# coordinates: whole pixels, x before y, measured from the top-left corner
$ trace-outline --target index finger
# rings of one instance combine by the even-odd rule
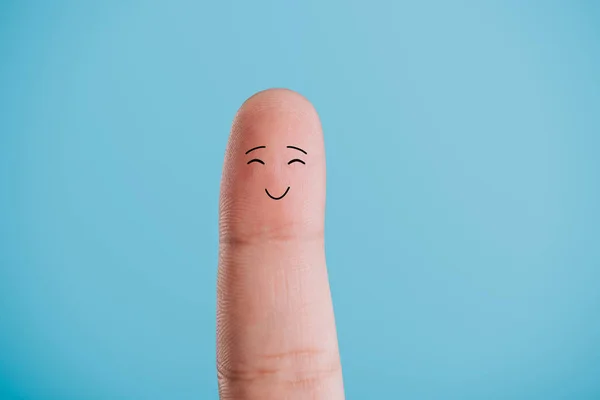
[[[325,156],[321,127],[317,113],[309,102],[297,93],[286,90],[268,90],[254,95],[243,104],[235,118],[226,152],[221,188],[220,211],[220,246],[217,296],[217,365],[220,397],[224,399],[280,399],[285,398],[342,399],[344,395],[334,316],[329,287],[324,248],[325,175]]]

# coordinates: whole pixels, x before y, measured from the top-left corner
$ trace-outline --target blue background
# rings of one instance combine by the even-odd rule
[[[328,157],[327,253],[348,399],[599,399],[600,387],[600,4],[593,1],[496,2],[304,1],[263,1],[65,2],[2,1],[0,8],[0,398],[38,399],[217,399],[215,363],[215,300],[218,192],[225,145],[234,112],[250,94],[269,87],[287,87],[305,94],[322,114]]]

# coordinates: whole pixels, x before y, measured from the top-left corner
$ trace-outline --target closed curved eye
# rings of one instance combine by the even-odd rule
[[[305,164],[305,162],[299,159],[293,159],[289,161],[288,164],[289,165],[293,163],[298,162],[304,164]]]
[[[258,159],[254,159],[250,160],[247,164],[250,164],[255,162],[258,163],[265,165],[265,164],[262,160]]]

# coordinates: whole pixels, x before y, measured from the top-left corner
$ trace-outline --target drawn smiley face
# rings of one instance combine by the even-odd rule
[[[291,187],[288,186],[284,193],[277,197],[270,194],[267,187],[265,191],[268,197],[274,200],[280,200],[284,198],[289,192]],[[256,158],[252,158],[246,163],[249,165],[255,163],[266,165],[266,164],[262,159]],[[293,158],[286,163],[289,165],[296,163],[300,163],[304,165],[307,163],[300,158]],[[253,147],[244,153],[247,155],[254,151],[261,149],[266,149],[266,146],[262,145],[262,146]],[[295,146],[286,146],[286,148],[292,149],[300,152],[307,156],[307,151]]]

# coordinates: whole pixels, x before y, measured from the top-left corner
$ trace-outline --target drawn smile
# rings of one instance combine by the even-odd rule
[[[259,164],[266,167],[267,163],[263,159],[259,158],[252,158],[245,164]],[[281,200],[286,196],[290,189],[289,185],[284,193],[280,197],[275,197],[269,193],[268,189],[265,188],[265,192],[271,199],[276,200]],[[288,166],[296,163],[306,165],[306,163],[303,159],[297,158],[293,158],[287,162]],[[251,148],[244,153],[247,155],[252,152],[263,149],[267,149],[267,145],[261,145]],[[305,155],[309,154],[304,150],[298,147],[289,145],[291,146],[286,146],[286,148],[301,152]],[[303,158],[303,156],[299,156]]]
[[[283,194],[279,197],[274,197],[269,193],[267,189],[265,189],[266,194],[272,199],[275,200],[279,200],[286,196],[286,195],[290,189],[290,187],[288,187]]]

